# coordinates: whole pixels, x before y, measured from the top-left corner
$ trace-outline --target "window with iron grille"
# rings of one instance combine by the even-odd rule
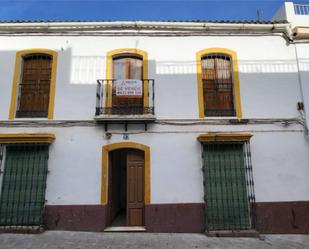
[[[209,54],[203,56],[201,61],[202,71],[203,91],[204,109],[204,116],[235,116],[234,100],[233,89],[233,75],[232,60],[231,56],[225,54],[217,53]]]
[[[255,228],[255,216],[254,207],[255,199],[253,187],[254,187],[252,174],[251,157],[250,153],[249,142],[219,142],[207,142],[203,144],[203,155],[204,189],[206,208],[206,222],[208,230],[245,230]]]
[[[50,93],[50,89],[52,69],[52,61],[53,59],[51,55],[38,53],[39,54],[29,54],[23,57],[20,83],[18,85],[18,101],[16,113],[16,117],[20,118],[27,117],[47,117],[48,113]]]
[[[0,163],[1,167],[0,182],[0,226],[38,226],[43,224],[43,212],[45,201],[46,178],[47,174],[48,152],[48,144],[8,144],[6,145],[0,145]]]

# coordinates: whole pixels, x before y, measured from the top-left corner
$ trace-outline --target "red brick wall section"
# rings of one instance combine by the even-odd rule
[[[93,232],[103,231],[105,228],[105,222],[106,218],[105,211],[106,209],[104,205],[49,205],[45,207],[44,220],[44,224],[46,229],[51,230],[59,230],[82,231],[95,231]]]
[[[271,234],[309,234],[309,201],[304,202],[274,202],[256,203],[256,209],[257,223],[256,225],[257,229],[260,233]]]
[[[188,203],[184,204],[155,204],[147,205],[145,211],[145,220],[146,230],[149,232],[165,232],[188,233],[200,233],[205,231],[205,225],[204,204],[200,203]]]
[[[189,233],[204,233],[206,226],[205,209],[203,203],[185,203],[183,204],[151,204],[145,206],[145,225],[147,232],[166,232]],[[309,201],[302,201],[298,202],[264,202],[256,203],[256,229],[259,233],[272,234],[309,234]],[[44,221],[45,229],[56,230],[87,231],[103,231],[106,226],[106,206],[102,205],[49,205],[45,207]]]

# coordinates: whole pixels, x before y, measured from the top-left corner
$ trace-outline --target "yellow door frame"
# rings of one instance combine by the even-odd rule
[[[102,149],[102,165],[101,188],[101,204],[105,205],[107,204],[108,190],[108,176],[107,178],[108,172],[108,156],[111,151],[119,149],[128,149],[128,148],[140,150],[144,152],[145,159],[144,172],[145,185],[144,188],[144,200],[145,204],[150,204],[150,147],[142,144],[131,142],[118,142],[120,143],[115,143],[103,146]]]

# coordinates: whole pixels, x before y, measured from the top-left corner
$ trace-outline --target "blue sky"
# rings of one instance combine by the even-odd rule
[[[194,19],[213,20],[248,20],[257,19],[257,9],[262,10],[261,19],[269,20],[280,6],[283,4],[284,0],[189,0],[0,0],[0,20],[190,20]],[[309,0],[300,0],[293,2],[309,4]]]

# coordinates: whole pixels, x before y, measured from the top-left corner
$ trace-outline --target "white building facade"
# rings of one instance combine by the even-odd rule
[[[305,108],[309,105],[307,96],[309,63],[308,40],[293,35],[296,26],[284,21],[264,22],[231,22],[227,23],[191,22],[64,22],[0,23],[0,100],[1,187],[0,222],[1,227],[32,226],[43,226],[47,229],[101,231],[107,228],[132,227],[150,232],[256,231],[262,233],[309,233],[309,144]]]

